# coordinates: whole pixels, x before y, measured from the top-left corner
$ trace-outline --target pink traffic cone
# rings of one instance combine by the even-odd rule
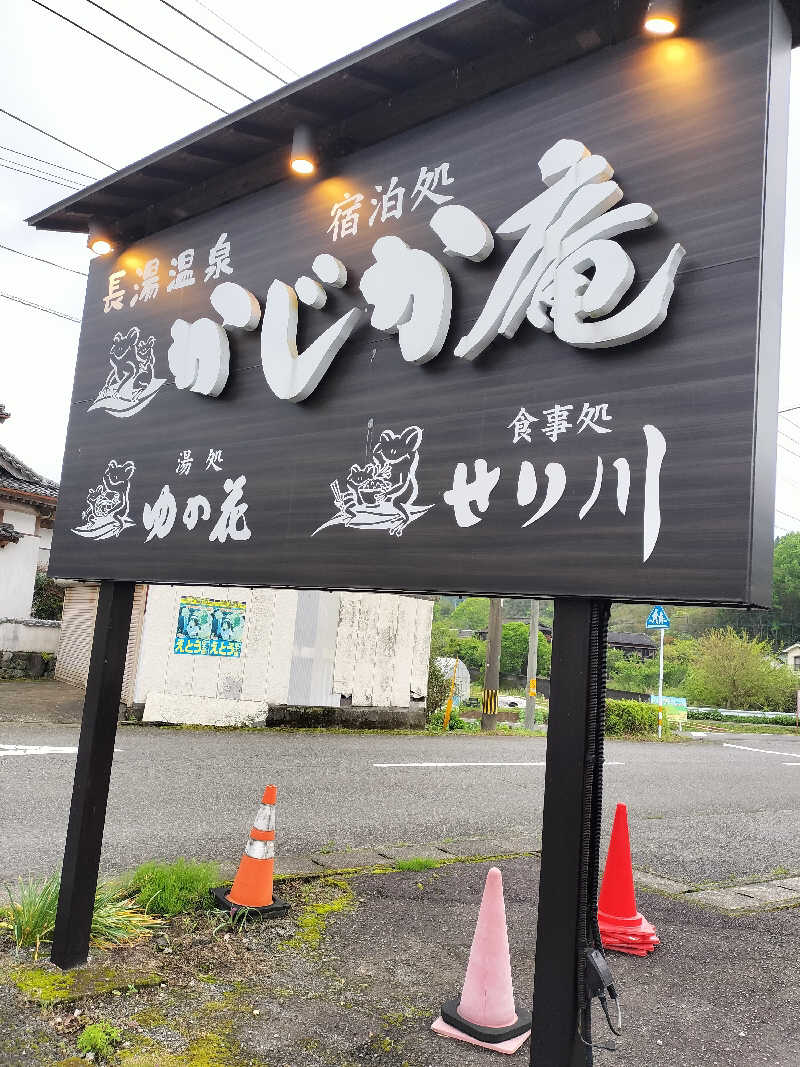
[[[510,1054],[518,1050],[531,1032],[531,1012],[518,1008],[514,1000],[501,871],[493,867],[488,872],[460,1000],[454,999],[443,1003],[441,1016],[434,1021],[432,1029],[441,1036],[453,1037],[498,1052]]]

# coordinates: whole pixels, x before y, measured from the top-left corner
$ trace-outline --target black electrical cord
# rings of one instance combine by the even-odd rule
[[[610,1030],[617,1036],[621,1033],[622,1023],[621,1009],[611,973],[605,958],[597,916],[597,904],[600,858],[605,721],[605,698],[607,678],[607,637],[610,606],[609,601],[593,601],[590,614],[589,659],[586,735],[584,757],[584,795],[581,877],[579,889],[578,936],[576,967],[577,996],[579,1009],[578,1030],[580,1039],[586,1047],[587,1063],[591,1063],[591,1049],[596,1048],[615,1051],[614,1043],[602,1044],[591,1041],[591,1003],[595,996],[599,998]],[[613,1022],[609,1011],[606,992],[616,1004],[617,1022]]]

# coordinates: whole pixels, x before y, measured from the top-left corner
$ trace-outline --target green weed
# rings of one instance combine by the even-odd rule
[[[15,894],[6,886],[9,904],[3,911],[3,916],[17,947],[34,947],[37,959],[41,944],[51,940],[55,924],[61,876],[53,875],[43,880],[19,880]],[[93,944],[102,946],[132,939],[149,932],[157,926],[158,922],[135,907],[132,901],[122,898],[119,887],[111,883],[100,883],[97,887],[92,918],[91,939]]]
[[[222,881],[217,863],[210,862],[204,863],[181,858],[171,863],[152,861],[141,865],[135,870],[128,883],[128,890],[134,898],[137,905],[149,913],[167,917],[204,907],[211,907],[210,891]]]
[[[121,1030],[107,1022],[100,1022],[93,1024],[87,1025],[78,1037],[77,1042],[78,1051],[84,1054],[92,1053],[97,1057],[108,1060],[114,1053],[114,1047],[121,1041],[122,1035]]]
[[[397,860],[395,866],[397,870],[406,871],[419,871],[436,868],[440,862],[431,858],[415,857],[404,860]]]

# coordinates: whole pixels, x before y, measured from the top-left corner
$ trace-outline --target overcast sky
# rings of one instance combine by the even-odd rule
[[[0,106],[110,165],[105,167],[0,113],[0,244],[86,272],[89,258],[85,236],[36,231],[26,226],[24,218],[70,194],[71,190],[18,170],[53,170],[30,156],[84,173],[60,172],[62,181],[84,185],[134,161],[219,117],[222,112],[156,76],[29,0],[1,0],[0,5],[0,68],[3,72]],[[13,414],[0,430],[0,442],[45,476],[59,478],[79,332],[78,323],[5,298],[10,295],[80,319],[86,278],[0,249],[0,400]],[[288,4],[250,0],[169,0],[173,4],[287,80],[309,72],[447,4],[430,0],[403,0],[402,4],[352,0],[346,6],[318,0],[293,0]],[[281,82],[185,20],[162,0],[98,0],[108,9],[255,99],[275,89]],[[800,331],[800,198],[793,194],[800,182],[800,62],[795,51],[793,65],[780,408],[800,407],[800,376],[797,371],[796,340]],[[230,112],[246,103],[245,98],[184,64],[84,0],[42,0],[52,7]],[[800,410],[780,418],[776,532],[800,529]]]

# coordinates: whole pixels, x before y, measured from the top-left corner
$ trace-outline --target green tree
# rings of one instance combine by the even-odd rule
[[[540,631],[538,635],[537,650],[537,675],[540,677],[549,677],[551,668],[552,647],[542,632]]]
[[[800,618],[800,532],[794,532],[779,538],[775,541],[773,572],[773,607],[785,618]]]
[[[460,629],[480,630],[488,628],[489,604],[489,598],[477,597],[468,597],[454,609],[448,620],[450,626]]]
[[[775,660],[769,642],[752,639],[729,628],[710,631],[698,640],[685,685],[692,703],[704,706],[745,709],[789,710],[795,698],[796,677],[790,669]]]
[[[431,634],[431,655],[435,657],[453,657],[458,653],[459,640],[455,631],[450,628],[449,621],[438,620],[434,618]]]
[[[37,571],[35,581],[31,613],[32,617],[47,620],[61,620],[63,605],[65,589],[42,571]]]
[[[451,615],[453,611],[453,604],[449,597],[439,597],[434,604],[434,611],[433,615],[434,619],[441,620]]]
[[[438,711],[447,698],[449,691],[449,680],[444,674],[436,662],[438,658],[454,655],[458,642],[455,636],[444,623],[438,620],[434,620],[432,626],[426,701],[426,712],[428,719]]]
[[[525,672],[528,652],[529,626],[519,620],[503,624],[502,631],[500,665],[500,672],[504,674],[521,674]]]
[[[458,656],[465,664],[471,672],[479,672],[482,674],[485,664],[486,650],[486,643],[478,638],[472,637],[460,639],[458,643]]]

